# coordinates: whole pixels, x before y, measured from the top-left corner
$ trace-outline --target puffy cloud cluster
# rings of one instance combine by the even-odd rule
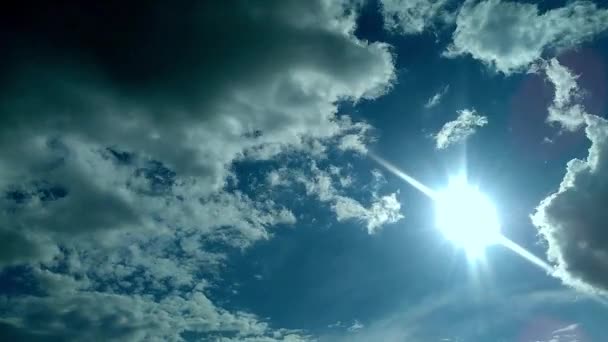
[[[181,340],[186,333],[213,339],[257,340],[295,340],[307,338],[302,333],[271,328],[252,314],[227,311],[215,305],[206,295],[206,275],[215,273],[225,256],[209,245],[241,249],[260,239],[270,238],[272,226],[295,223],[296,218],[290,210],[266,195],[261,202],[239,189],[235,161],[266,161],[282,154],[303,153],[319,159],[328,148],[364,153],[368,126],[337,115],[337,102],[372,99],[387,92],[394,78],[393,60],[387,44],[363,42],[354,36],[356,9],[351,1],[317,1],[211,2],[190,1],[170,5],[165,2],[110,4],[89,7],[80,3],[39,6],[34,13],[12,7],[3,12],[2,26],[10,27],[2,44],[6,56],[0,71],[0,199],[0,266],[28,264],[43,292],[0,298],[0,324],[14,339]],[[374,227],[391,220],[379,220]]]
[[[488,124],[488,118],[482,115],[478,115],[476,111],[467,109],[458,111],[458,116],[455,120],[447,122],[433,137],[436,143],[436,149],[445,149],[451,145],[465,140],[476,132],[478,128],[482,127]]]
[[[590,39],[600,32],[608,29],[608,9],[599,9],[592,1],[571,1],[565,6],[540,13],[537,4],[496,0],[489,0],[480,2],[466,2],[459,11],[456,21],[457,26],[453,34],[453,42],[443,55],[450,57],[462,55],[469,55],[494,67],[499,71],[507,74],[527,68],[549,50],[570,48]]]

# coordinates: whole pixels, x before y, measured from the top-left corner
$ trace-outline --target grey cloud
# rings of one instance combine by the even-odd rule
[[[1,67],[0,126],[0,231],[0,266],[27,263],[38,271],[37,276],[48,295],[0,299],[2,325],[23,338],[115,340],[180,340],[183,330],[221,339],[229,335],[241,340],[305,340],[305,333],[272,328],[251,313],[224,311],[204,295],[208,275],[217,271],[225,255],[209,245],[244,249],[259,240],[272,237],[271,227],[297,221],[292,212],[266,195],[261,202],[226,187],[236,177],[231,169],[234,162],[267,160],[284,153],[302,153],[320,159],[328,145],[346,151],[363,151],[369,126],[337,114],[337,102],[373,99],[389,90],[394,79],[393,58],[387,44],[363,42],[354,36],[356,9],[350,1],[235,1],[231,3],[182,2],[174,8],[161,1],[143,5],[131,3],[85,7],[81,3],[66,5],[42,5],[35,17],[6,10],[0,25],[10,25],[11,38],[2,42],[6,57]]]
[[[494,67],[499,71],[507,74],[525,69],[549,50],[571,48],[591,39],[597,34],[608,28],[608,9],[598,9],[595,3],[588,1],[573,1],[562,7],[539,13],[538,6],[534,4],[496,0],[488,0],[480,2],[466,2],[461,9],[456,20],[457,27],[453,34],[453,42],[444,54],[449,57],[469,55]]]
[[[592,115],[585,115],[586,135],[591,144],[586,160],[574,159],[568,162],[566,173],[557,191],[544,199],[536,209],[532,219],[542,237],[547,241],[548,247],[547,256],[557,267],[556,274],[567,284],[586,291],[608,294],[608,237],[605,227],[608,217],[604,205],[608,200],[608,183],[606,175],[608,171],[608,120]]]
[[[305,4],[289,1],[259,6],[253,3],[241,2],[225,7],[199,3],[168,11],[161,5],[126,10],[141,11],[142,23],[125,19],[125,23],[134,34],[122,38],[131,51],[124,53],[121,44],[90,45],[94,39],[81,37],[71,29],[59,33],[59,37],[74,44],[64,48],[82,58],[79,64],[60,68],[54,65],[17,69],[13,77],[18,86],[6,91],[2,102],[3,154],[19,149],[16,143],[26,134],[35,134],[41,138],[54,134],[78,136],[103,145],[115,145],[126,151],[136,151],[162,161],[179,172],[207,176],[211,186],[221,186],[225,165],[245,150],[265,144],[299,145],[303,136],[330,137],[340,129],[334,119],[336,101],[340,99],[372,98],[383,93],[393,76],[392,58],[385,44],[360,42],[349,32],[351,21],[343,16],[344,9],[340,3],[314,2]],[[80,29],[93,37],[111,35],[111,27],[98,27],[96,22],[69,17],[61,20],[76,20]],[[147,44],[142,43],[150,36],[147,25],[156,21],[168,23],[157,27],[159,38]],[[94,70],[85,69],[86,62],[96,65]],[[223,16],[232,21],[217,22]],[[174,22],[191,23],[192,28]],[[88,61],[92,53],[99,57]],[[21,149],[21,155],[31,152]],[[297,44],[283,44],[287,40]]]
[[[195,196],[206,197],[221,190],[228,176],[231,163],[239,159],[268,159],[282,152],[322,150],[323,144],[338,140],[341,149],[363,151],[367,126],[336,116],[336,101],[377,97],[389,88],[394,75],[392,57],[385,44],[363,42],[353,36],[354,20],[347,3],[281,1],[261,6],[255,3],[237,1],[232,7],[195,2],[169,10],[158,2],[144,8],[130,4],[120,9],[124,14],[135,13],[140,20],[118,17],[118,26],[125,25],[132,34],[126,35],[103,23],[85,18],[112,14],[113,7],[100,9],[104,13],[80,13],[60,19],[79,28],[51,30],[58,19],[52,14],[61,7],[50,7],[46,16],[14,23],[17,37],[23,31],[23,39],[38,42],[51,39],[63,42],[52,48],[41,43],[36,55],[49,57],[42,64],[32,60],[27,52],[10,46],[21,59],[7,60],[14,68],[6,77],[17,86],[5,89],[1,102],[0,187],[7,191],[15,187],[31,193],[41,181],[66,189],[68,196],[52,201],[32,201],[17,205],[4,200],[3,207],[16,213],[5,219],[2,228],[14,234],[18,231],[48,232],[53,236],[107,231],[121,228],[139,230],[159,226],[157,210],[168,204],[163,213],[184,210],[192,214],[199,203]],[[198,189],[188,198],[196,205],[177,199],[179,190],[172,188],[158,196],[147,193],[145,176],[134,174],[146,160],[158,161],[177,174],[177,182]],[[110,147],[137,156],[136,163],[118,165],[103,153]],[[51,56],[67,53],[80,57],[72,63],[56,63]],[[192,226],[193,215],[188,214],[176,222]],[[256,229],[248,233],[252,239],[266,235]],[[116,42],[104,43],[113,36],[121,37]],[[36,36],[29,35],[30,30],[40,30]],[[218,23],[220,16],[231,19]],[[97,37],[102,43],[92,44]]]

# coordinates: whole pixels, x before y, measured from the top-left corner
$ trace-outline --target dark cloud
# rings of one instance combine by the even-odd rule
[[[567,170],[558,191],[542,201],[533,216],[533,220],[541,235],[548,243],[548,258],[557,264],[557,275],[570,285],[584,290],[608,294],[608,236],[605,226],[608,219],[608,214],[604,208],[605,203],[608,203],[608,179],[606,175],[608,171],[608,123],[605,119],[591,115],[585,115],[586,134],[591,143],[588,156],[585,160],[574,159],[568,163]]]
[[[214,271],[225,256],[217,249],[204,249],[212,243],[227,248],[243,248],[271,236],[270,227],[297,221],[292,212],[265,194],[260,201],[225,185],[240,181],[232,169],[234,161],[264,161],[286,153],[304,153],[315,159],[331,146],[337,150],[364,152],[368,126],[338,115],[338,102],[372,99],[385,93],[394,81],[393,57],[387,44],[362,41],[353,35],[358,4],[351,1],[233,1],[228,2],[184,1],[174,5],[165,2],[84,4],[73,0],[54,4],[27,2],[4,7],[0,19],[0,48],[3,52],[0,85],[0,265],[28,264],[35,272],[45,295],[0,298],[0,321],[6,333],[19,339],[98,340],[179,340],[183,332],[232,336],[236,339],[299,340],[304,334],[272,328],[250,313],[224,311],[205,296],[206,275]]]

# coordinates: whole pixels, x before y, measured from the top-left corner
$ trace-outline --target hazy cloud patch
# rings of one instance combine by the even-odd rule
[[[429,109],[434,107],[438,105],[449,90],[449,85],[446,85],[438,92],[428,99],[424,106],[424,108]]]

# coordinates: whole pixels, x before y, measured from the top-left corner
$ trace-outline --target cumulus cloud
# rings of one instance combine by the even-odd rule
[[[488,122],[487,117],[480,115],[479,116],[475,110],[466,109],[458,111],[458,117],[454,120],[446,123],[433,137],[436,143],[436,149],[444,149],[455,143],[459,143],[475,133],[478,128],[485,126]]]
[[[543,64],[548,79],[555,86],[555,94],[553,102],[549,108],[548,121],[557,123],[569,130],[575,130],[584,125],[586,136],[591,143],[586,160],[574,159],[568,162],[565,175],[557,191],[546,198],[540,203],[532,217],[533,222],[548,245],[547,253],[549,260],[555,263],[557,268],[556,275],[569,285],[588,292],[608,294],[608,278],[602,275],[608,271],[606,267],[608,259],[608,238],[605,233],[604,222],[607,218],[601,205],[608,199],[608,184],[605,180],[608,169],[608,122],[603,118],[586,113],[582,105],[576,102],[581,98],[582,91],[577,84],[577,76],[559,63],[555,58]]]
[[[567,163],[566,173],[557,191],[546,198],[540,204],[531,218],[548,245],[547,253],[549,260],[555,263],[557,268],[556,274],[567,284],[590,292],[608,294],[608,234],[606,234],[605,223],[608,218],[604,205],[608,200],[608,121],[597,116],[585,114],[585,133],[591,143],[586,160],[574,159]]]
[[[553,58],[549,62],[545,63],[545,70],[548,80],[555,86],[555,94],[553,103],[549,106],[548,110],[549,114],[547,120],[550,123],[557,123],[567,130],[574,131],[584,125],[584,117],[585,111],[583,107],[580,103],[575,102],[581,98],[582,93],[576,81],[578,76],[572,74],[570,70],[559,63],[557,59]]]
[[[0,298],[0,324],[14,336],[34,339],[147,340],[182,340],[184,332],[215,340],[301,340],[307,337],[300,332],[275,329],[251,313],[227,311],[215,305],[206,295],[207,276],[218,271],[225,255],[208,245],[240,249],[272,236],[272,227],[296,223],[295,214],[266,194],[261,201],[238,189],[237,161],[262,162],[286,154],[300,153],[320,159],[328,148],[362,153],[369,126],[338,114],[337,102],[372,99],[388,91],[394,78],[393,60],[387,44],[363,42],[354,36],[356,10],[350,1],[318,1],[228,2],[185,2],[174,6],[158,1],[142,6],[134,3],[85,7],[81,4],[41,5],[35,17],[17,10],[5,10],[3,25],[11,25],[10,38],[2,42],[6,54],[1,67],[0,100],[0,266],[29,264],[41,293]],[[391,220],[379,219],[373,228]]]
[[[424,108],[428,109],[432,108],[436,106],[441,102],[442,98],[446,95],[449,90],[449,85],[446,85],[438,92],[428,99],[424,106]]]
[[[595,3],[588,1],[571,1],[565,6],[540,13],[536,4],[495,0],[488,0],[480,2],[468,2],[463,5],[456,19],[456,29],[453,34],[453,42],[444,54],[449,57],[469,55],[494,67],[499,71],[506,74],[524,69],[537,60],[547,51],[571,48],[591,39],[597,34],[608,28],[608,9],[598,9]]]
[[[449,22],[453,19],[452,14],[445,9],[446,6],[450,0],[383,0],[379,3],[384,20],[384,25],[386,29],[404,34],[417,34],[432,26],[438,22]]]

